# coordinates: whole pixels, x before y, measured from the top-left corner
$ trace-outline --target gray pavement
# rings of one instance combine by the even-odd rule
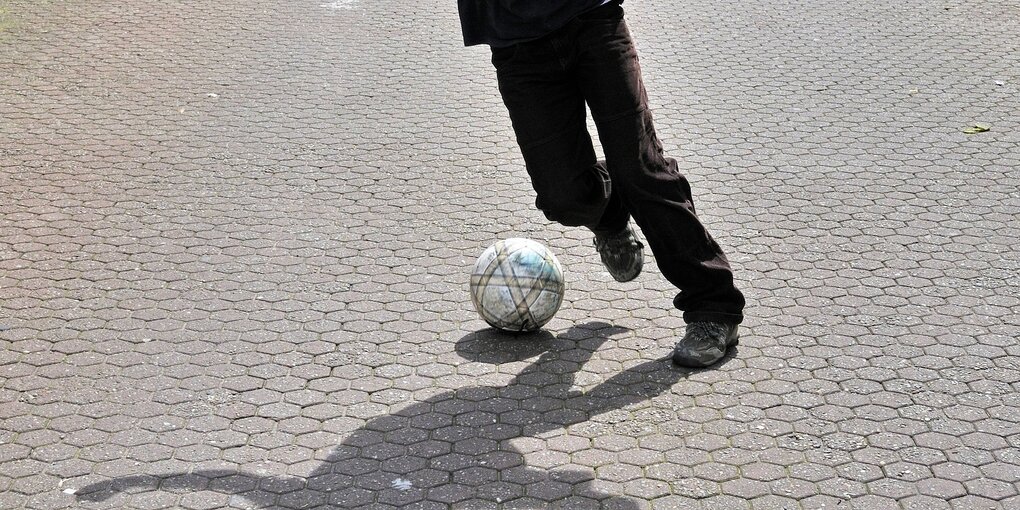
[[[666,359],[684,324],[670,307],[672,291],[652,265],[637,281],[619,285],[602,269],[585,232],[551,225],[537,212],[484,48],[461,48],[454,2],[381,0],[133,0],[115,1],[0,0],[0,508],[216,508],[1019,509],[1020,497],[1020,5],[1015,1],[626,1],[661,137],[694,186],[700,214],[729,253],[749,302],[741,344],[714,370],[677,370]],[[565,267],[568,291],[564,307],[543,333],[514,339],[489,331],[471,308],[466,286],[473,260],[490,242],[509,236],[532,237],[552,247]],[[975,123],[992,129],[966,135]]]

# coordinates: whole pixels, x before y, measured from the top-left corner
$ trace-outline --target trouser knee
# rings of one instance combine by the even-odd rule
[[[609,202],[612,191],[608,173],[602,164],[596,164],[588,171],[576,174],[574,179],[567,181],[558,181],[552,178],[547,182],[539,176],[533,176],[533,184],[537,193],[536,206],[550,220],[566,226],[590,226],[598,224]]]

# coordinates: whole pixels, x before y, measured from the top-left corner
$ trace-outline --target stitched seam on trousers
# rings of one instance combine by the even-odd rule
[[[601,122],[612,122],[620,119],[626,117],[636,115],[648,110],[648,105],[644,105],[639,108],[632,111],[625,112],[619,113],[605,117],[595,119],[596,123]]]

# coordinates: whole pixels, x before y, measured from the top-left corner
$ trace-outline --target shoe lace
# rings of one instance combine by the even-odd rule
[[[724,328],[720,325],[709,322],[694,322],[687,325],[687,333],[690,335],[702,337],[718,337],[722,336]]]

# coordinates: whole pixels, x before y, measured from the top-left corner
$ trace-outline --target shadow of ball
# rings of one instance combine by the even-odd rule
[[[499,364],[523,361],[548,352],[558,352],[573,349],[591,342],[593,349],[611,336],[630,331],[626,328],[617,327],[603,322],[589,322],[572,327],[555,335],[545,330],[530,332],[510,332],[489,328],[476,331],[461,338],[455,345],[455,351],[466,360],[490,364]]]

